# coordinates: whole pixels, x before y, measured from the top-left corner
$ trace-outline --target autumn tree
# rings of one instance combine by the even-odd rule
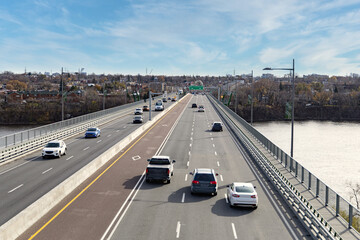
[[[14,90],[21,91],[27,90],[27,84],[18,80],[12,80],[8,81],[7,85],[7,89],[13,88],[10,90]]]

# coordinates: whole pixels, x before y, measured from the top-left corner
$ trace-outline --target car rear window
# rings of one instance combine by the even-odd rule
[[[215,181],[215,179],[213,175],[214,174],[201,174],[199,173],[195,175],[194,180],[199,181]]]
[[[235,191],[241,193],[241,192],[244,193],[250,193],[254,192],[254,189],[252,187],[246,186],[236,186],[235,189]]]
[[[90,128],[86,131],[96,131],[96,128]]]
[[[59,147],[61,145],[58,143],[49,143],[45,146],[51,148]]]
[[[150,160],[150,164],[159,165],[169,165],[170,163],[171,162],[167,159],[159,159],[153,158]]]

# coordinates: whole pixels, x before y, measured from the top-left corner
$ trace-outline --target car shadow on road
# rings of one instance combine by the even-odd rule
[[[243,216],[249,214],[251,214],[255,209],[247,207],[230,207],[230,205],[226,202],[225,198],[220,198],[222,199],[217,200],[215,204],[213,205],[211,210],[213,214],[215,214],[219,216],[230,217],[234,217]]]
[[[164,187],[168,184],[164,182],[166,181],[156,180],[152,180],[151,182],[146,182],[145,180],[141,188],[143,190],[150,190],[161,187]]]
[[[204,201],[206,201],[210,199],[215,196],[213,196],[208,194],[191,194],[190,187],[191,186],[187,186],[179,189],[171,194],[168,198],[168,202],[177,203],[183,202],[182,201],[184,195],[184,204],[189,203],[194,203]],[[185,192],[185,196],[184,194]]]

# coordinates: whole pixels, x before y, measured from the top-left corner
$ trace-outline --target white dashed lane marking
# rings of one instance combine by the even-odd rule
[[[91,147],[87,147],[82,150],[85,151],[89,149]]]
[[[10,193],[18,189],[24,185],[22,184],[18,186],[7,192]]]
[[[41,173],[44,174],[52,170],[54,168],[50,168],[48,169]]]
[[[66,161],[67,161],[73,158],[75,156],[71,156],[67,158]]]

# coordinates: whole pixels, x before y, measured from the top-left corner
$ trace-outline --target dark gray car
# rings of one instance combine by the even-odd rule
[[[217,195],[218,185],[216,177],[218,175],[213,169],[203,168],[198,168],[189,174],[193,175],[193,180],[191,184],[191,194],[198,193]]]

